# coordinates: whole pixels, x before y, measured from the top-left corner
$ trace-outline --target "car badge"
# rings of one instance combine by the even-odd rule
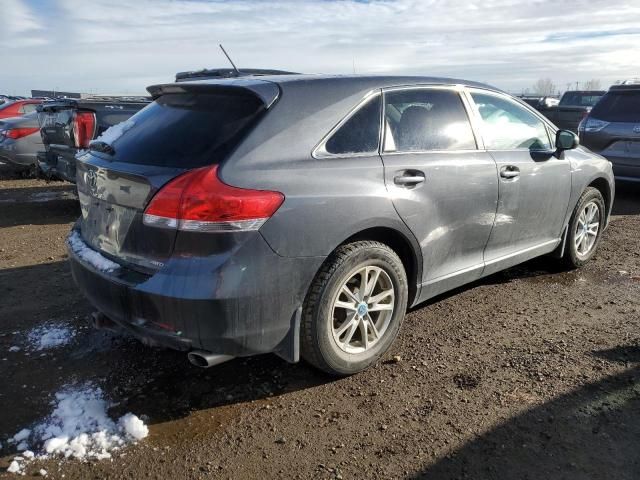
[[[640,133],[640,125],[638,125],[634,127],[633,130],[634,133]]]
[[[85,178],[85,182],[87,187],[92,195],[95,196],[97,191],[97,175],[95,171],[94,170],[90,170],[86,173]]]

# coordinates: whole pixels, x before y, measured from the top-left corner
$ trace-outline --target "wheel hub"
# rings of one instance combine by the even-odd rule
[[[364,317],[368,312],[368,305],[365,303],[360,303],[358,306],[357,313],[359,317]]]

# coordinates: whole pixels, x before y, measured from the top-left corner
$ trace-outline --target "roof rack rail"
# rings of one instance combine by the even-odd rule
[[[640,77],[635,77],[633,78],[627,79],[620,81],[616,82],[615,86],[616,85],[635,85],[640,84]]]

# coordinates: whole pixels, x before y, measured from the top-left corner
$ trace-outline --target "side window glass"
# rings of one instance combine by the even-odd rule
[[[381,106],[381,100],[380,95],[376,95],[357,110],[330,138],[325,145],[326,153],[335,154],[377,153],[379,144],[379,137]]]
[[[486,148],[492,150],[528,149],[533,150],[548,150],[552,148],[545,124],[535,115],[516,103],[507,100],[493,95],[478,93],[471,94],[482,120],[482,133]]]
[[[460,95],[456,91],[432,89],[413,89],[393,91],[385,93],[385,140],[384,151],[389,152],[427,151],[434,150],[463,150],[476,149],[476,144],[472,129]]]
[[[24,104],[22,108],[22,112],[26,114],[31,113],[36,111],[36,105],[34,104]]]

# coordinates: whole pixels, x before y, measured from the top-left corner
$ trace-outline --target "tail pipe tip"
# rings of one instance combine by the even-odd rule
[[[209,368],[220,364],[233,359],[235,357],[229,355],[217,354],[202,350],[191,350],[187,355],[189,362],[198,367],[205,368]]]

